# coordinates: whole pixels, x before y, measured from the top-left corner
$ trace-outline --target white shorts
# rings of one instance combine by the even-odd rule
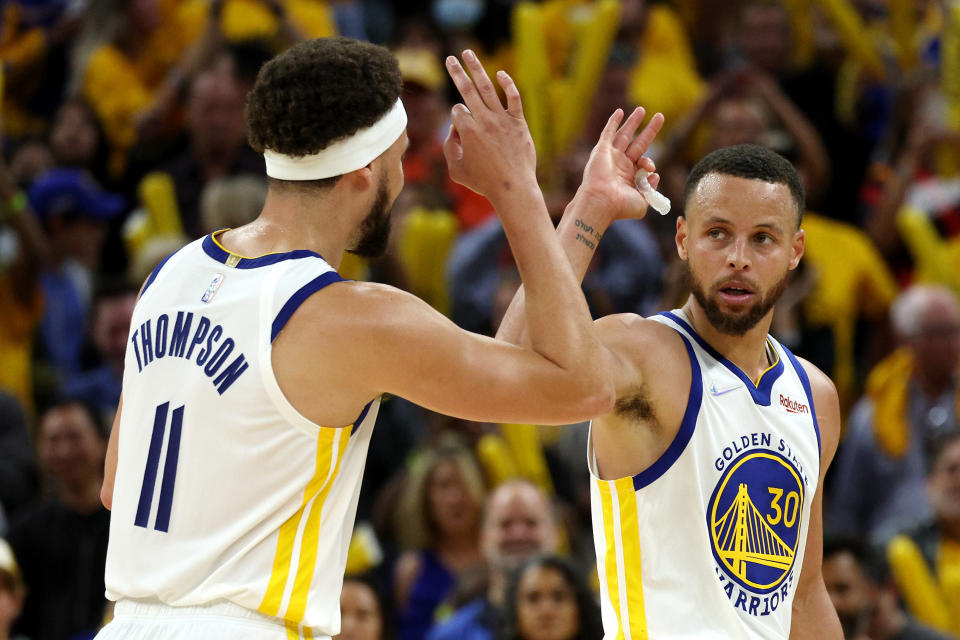
[[[295,640],[302,639],[331,640],[327,635],[312,635],[309,629],[294,626],[288,627],[278,620],[240,606],[224,601],[196,607],[173,607],[158,603],[122,599],[116,602],[113,620],[98,633],[95,640],[215,640],[219,639],[240,640]]]

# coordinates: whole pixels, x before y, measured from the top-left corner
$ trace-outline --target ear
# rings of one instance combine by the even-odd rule
[[[359,169],[344,174],[343,178],[337,184],[346,184],[358,191],[365,191],[373,185],[373,177],[374,173],[373,166],[373,161],[371,163]]]
[[[688,227],[685,216],[678,216],[676,225],[677,225],[675,240],[677,251],[680,258],[685,261],[688,259],[687,253]]]
[[[794,235],[791,248],[792,252],[789,268],[791,270],[795,269],[798,265],[805,251],[805,231],[801,228],[796,231]]]

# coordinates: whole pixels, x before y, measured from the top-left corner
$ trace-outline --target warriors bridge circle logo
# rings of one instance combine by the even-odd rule
[[[714,558],[729,578],[745,590],[757,594],[766,594],[778,589],[791,572],[799,544],[804,501],[804,487],[800,474],[791,462],[776,452],[765,449],[748,451],[730,463],[713,492],[707,511],[707,522]]]

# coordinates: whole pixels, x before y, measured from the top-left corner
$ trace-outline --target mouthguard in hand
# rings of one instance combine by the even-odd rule
[[[636,174],[635,179],[635,184],[637,189],[645,198],[650,206],[663,216],[670,212],[671,206],[670,199],[652,188],[648,181],[649,172],[644,169],[639,169]]]

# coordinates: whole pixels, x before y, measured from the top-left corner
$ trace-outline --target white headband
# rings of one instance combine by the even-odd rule
[[[275,152],[269,149],[264,151],[267,176],[277,179],[297,181],[322,179],[341,175],[364,167],[390,147],[402,135],[407,123],[407,115],[399,98],[392,108],[379,120],[370,127],[363,129],[348,137],[334,142],[316,154],[296,157]]]

